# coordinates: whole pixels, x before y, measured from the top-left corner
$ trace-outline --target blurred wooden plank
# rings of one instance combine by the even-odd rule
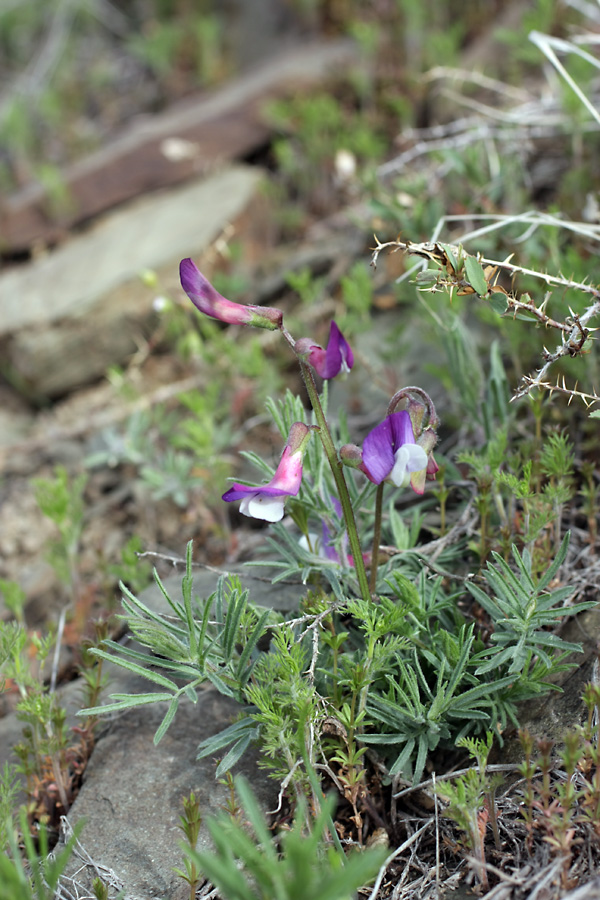
[[[271,132],[261,113],[266,101],[315,85],[337,70],[353,64],[356,58],[355,46],[348,39],[295,46],[215,90],[189,99],[155,116],[141,116],[123,133],[97,152],[63,170],[63,179],[70,198],[70,208],[53,217],[43,186],[35,183],[12,196],[0,200],[0,250],[6,254],[25,251],[37,243],[52,243],[60,240],[70,228],[138,195],[177,183],[211,169],[223,162],[244,157],[269,141]]]

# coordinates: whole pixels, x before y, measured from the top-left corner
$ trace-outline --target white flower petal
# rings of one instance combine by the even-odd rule
[[[420,446],[416,444],[406,444],[406,448],[409,454],[409,458],[406,467],[408,472],[417,472],[427,467],[428,461],[428,457],[426,451]]]
[[[399,487],[408,485],[410,478],[409,473],[419,471],[427,466],[427,454],[423,448],[416,444],[404,444],[395,452],[395,462],[393,468],[388,477],[393,484]]]
[[[240,503],[240,512],[245,515],[251,517],[270,522],[278,522],[283,518],[284,512],[284,497],[280,496],[272,496],[265,494],[258,493],[251,494],[243,498]]]
[[[301,549],[305,551],[319,556],[323,556],[321,539],[316,533],[309,532],[308,535],[303,535],[299,538],[298,543]]]
[[[395,452],[395,463],[388,477],[389,480],[395,485],[399,487],[403,486],[405,482],[407,473],[407,464],[409,460],[409,455],[407,445],[404,445]]]

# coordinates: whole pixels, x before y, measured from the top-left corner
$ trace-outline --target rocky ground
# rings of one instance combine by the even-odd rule
[[[339,212],[312,226],[300,242],[282,252],[273,246],[269,216],[262,189],[267,173],[248,158],[269,143],[270,132],[257,110],[264,99],[321,80],[331,68],[352,66],[355,49],[346,41],[290,47],[284,54],[276,52],[282,34],[276,30],[243,76],[208,96],[190,99],[151,122],[144,122],[69,171],[84,214],[49,222],[35,189],[24,191],[3,206],[2,233],[13,258],[0,274],[0,350],[5,378],[0,385],[0,578],[17,580],[27,592],[26,621],[34,628],[57,619],[68,600],[44,554],[54,529],[36,507],[31,478],[49,475],[57,463],[78,472],[102,435],[140,411],[206,382],[211,372],[164,351],[156,309],[157,292],[139,274],[152,269],[163,293],[182,301],[177,266],[181,257],[208,258],[223,235],[240,243],[255,303],[286,295],[284,273],[306,266],[335,285],[356,259],[369,259],[368,248],[375,225],[371,213],[347,198]],[[71,897],[84,897],[95,874],[101,874],[113,892],[124,889],[126,900],[182,900],[187,891],[172,870],[181,863],[177,827],[181,797],[192,788],[200,797],[204,814],[220,808],[225,789],[215,782],[213,761],[195,761],[198,742],[228,724],[236,711],[211,689],[202,692],[197,706],[184,706],[163,742],[153,747],[157,713],[134,711],[103,722],[79,795],[69,813],[69,823],[87,820],[77,856],[69,871]],[[98,572],[100,562],[114,562],[131,534],[140,535],[144,547],[180,557],[187,539],[195,538],[197,561],[228,571],[251,553],[262,534],[233,528],[236,523],[215,512],[201,491],[184,510],[167,500],[153,502],[140,490],[127,467],[93,469],[87,487],[81,565],[91,611],[116,603],[114,584],[108,602]],[[380,299],[373,327],[358,340],[356,379],[334,389],[331,405],[349,408],[356,423],[366,428],[374,410],[399,384],[418,383],[431,388],[423,365],[438,353],[434,343],[422,340],[418,310],[403,310],[403,354],[374,366],[384,335],[397,326],[398,310],[386,310],[385,294],[399,261],[391,259],[374,276]],[[600,634],[600,620],[594,610],[570,625],[569,639],[582,641],[586,651],[579,668],[565,679],[565,694],[529,709],[530,727],[559,737],[580,718],[581,685],[590,677]],[[20,728],[8,706],[0,723],[0,763],[9,758]],[[260,582],[260,603],[286,609],[297,599],[300,585],[271,592]],[[273,789],[250,758],[242,764],[267,808],[273,803]],[[217,575],[199,566],[195,589],[201,597],[212,591]],[[60,687],[71,718],[80,706],[78,683]],[[110,691],[136,690],[136,680],[112,669]],[[124,370],[134,391],[124,391],[105,375],[114,366]],[[158,564],[176,594],[181,580],[167,561]],[[149,586],[143,599],[159,609],[160,592]],[[24,247],[38,247],[25,264],[15,262]]]
[[[156,293],[139,276],[152,269],[161,292],[181,301],[177,265],[185,255],[202,260],[223,234],[241,240],[250,270],[260,258],[263,275],[254,287],[259,302],[285,289],[284,273],[307,266],[336,280],[366,251],[372,224],[359,207],[321,224],[283,256],[269,241],[268,209],[261,195],[266,172],[237,159],[269,141],[268,129],[258,120],[258,104],[274,94],[320,78],[353,58],[348,42],[310,45],[270,57],[264,65],[210,97],[191,101],[137,131],[128,142],[107,145],[98,157],[73,168],[73,188],[95,198],[88,215],[105,208],[103,215],[68,233],[74,222],[53,223],[38,215],[35,194],[21,195],[5,208],[4,233],[15,249],[28,240],[52,242],[24,264],[7,265],[0,275],[0,338],[8,381],[1,384],[0,459],[2,466],[0,530],[0,577],[20,583],[26,593],[26,617],[32,628],[56,621],[69,600],[45,554],[55,529],[35,504],[32,477],[49,477],[57,464],[77,473],[106,431],[120,427],[137,410],[146,409],[204,383],[211,373],[152,346],[159,325],[155,307]],[[82,788],[68,816],[71,825],[83,817],[87,824],[67,882],[73,896],[83,896],[97,873],[131,900],[185,897],[185,890],[172,868],[181,864],[177,826],[182,796],[192,788],[201,797],[203,815],[219,809],[225,790],[214,781],[214,761],[196,762],[197,743],[230,722],[236,710],[210,689],[200,695],[199,706],[184,708],[163,743],[153,748],[152,739],[158,723],[146,710],[102,723]],[[179,555],[187,539],[196,538],[198,560],[231,568],[232,559],[247,554],[260,535],[203,541],[214,520],[199,494],[184,513],[169,501],[153,503],[128,482],[128,469],[99,468],[90,472],[81,545],[81,569],[86,586],[88,616],[106,606],[97,566],[116,561],[130,534],[140,535],[144,547]],[[157,165],[155,151],[158,139],[185,142],[192,158],[174,163],[176,176]],[[10,698],[0,723],[0,762],[9,759],[22,727],[10,710]],[[160,189],[147,193],[148,184],[123,176],[130,154],[146,163]],[[270,592],[261,581],[259,602],[287,608],[302,586]],[[248,759],[243,765],[266,807],[274,801],[273,787]],[[59,688],[72,725],[81,703],[81,687],[76,681]],[[105,378],[108,369],[123,366],[134,386],[133,396],[125,395]],[[107,692],[137,690],[136,679],[113,668]],[[212,592],[218,575],[199,569],[195,588],[200,596]],[[160,602],[161,594],[152,586],[141,596],[152,605]],[[61,669],[69,671],[70,651],[64,647]],[[176,597],[180,590],[180,575],[169,579]],[[117,193],[102,190],[108,174]],[[107,605],[119,603],[114,584]],[[173,567],[157,561],[163,576]]]

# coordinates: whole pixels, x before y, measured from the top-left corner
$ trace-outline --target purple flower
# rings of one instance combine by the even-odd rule
[[[374,428],[366,437],[363,444],[362,463],[361,467],[373,483],[379,484],[386,480],[397,486],[406,486],[409,482],[417,493],[423,493],[423,486],[411,474],[428,470],[428,452],[415,441],[412,423],[408,412],[404,410],[388,415],[382,423]]]
[[[321,377],[326,380],[334,378],[341,372],[347,373],[352,369],[354,361],[353,353],[350,346],[343,336],[337,324],[332,320],[330,327],[330,333],[326,350],[308,338],[303,338],[296,342],[295,349],[299,357],[310,364]]]
[[[273,308],[257,306],[246,306],[229,301],[220,294],[198,269],[190,258],[180,261],[180,278],[182,287],[192,302],[200,312],[227,324],[235,324],[250,325],[276,331],[282,326],[283,314],[281,310]]]
[[[241,500],[240,512],[245,515],[270,522],[277,522],[283,518],[285,498],[297,494],[300,488],[302,476],[302,461],[311,429],[303,423],[297,421],[291,427],[288,439],[275,474],[268,484],[261,486],[249,486],[236,483],[221,497],[227,502]]]
[[[343,514],[341,504],[336,497],[330,496],[329,500],[336,520],[335,527],[330,527],[331,522],[324,518],[322,522],[322,534],[320,540],[320,549],[319,554],[331,561],[341,563],[341,558],[334,544],[336,532],[339,532]],[[346,552],[347,542],[347,536],[345,533],[342,539],[342,549],[344,557],[349,558]]]
[[[323,518],[320,535],[311,532],[301,537],[299,543],[302,548],[310,551],[321,558],[341,565],[344,559],[345,564],[354,567],[353,557],[347,553],[348,537],[344,533],[341,540],[341,555],[335,547],[336,539],[343,525],[343,518],[342,507],[337,497],[329,496],[329,502],[332,508],[332,516]]]

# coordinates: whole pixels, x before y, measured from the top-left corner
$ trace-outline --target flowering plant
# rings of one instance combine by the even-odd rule
[[[348,557],[355,568],[362,600],[369,601],[375,588],[379,548],[374,544],[371,556],[371,578],[369,583],[347,482],[342,469],[342,462],[357,463],[369,480],[378,486],[380,499],[382,482],[387,481],[397,487],[409,486],[422,495],[426,477],[434,478],[437,467],[432,456],[438,422],[433,403],[426,393],[418,388],[404,388],[391,399],[387,417],[366,436],[362,452],[357,447],[354,460],[351,452],[337,452],[313,375],[313,369],[325,382],[350,371],[354,364],[354,353],[335,321],[331,321],[328,344],[325,349],[307,337],[295,341],[285,327],[282,310],[257,306],[242,306],[221,296],[190,259],[184,259],[180,267],[181,285],[199,311],[226,324],[255,326],[280,331],[297,358],[316,420],[315,428],[319,435],[333,478],[338,497],[334,499],[341,512],[351,553]],[[277,470],[268,484],[256,486],[235,483],[222,496],[226,502],[240,500],[240,511],[245,515],[274,523],[283,519],[285,498],[299,494],[302,477],[302,460],[310,433],[309,426],[297,421],[293,424]],[[375,541],[379,541],[381,526],[381,504],[378,503],[375,518]],[[321,545],[329,559],[339,555],[326,539]],[[408,409],[395,410],[402,401],[408,402]],[[424,424],[426,410],[428,414],[426,428]]]
[[[326,348],[307,337],[295,340],[286,327],[282,310],[234,303],[219,294],[189,259],[181,262],[181,285],[201,312],[229,326],[252,325],[279,333],[300,367],[312,413],[289,390],[284,399],[266,403],[285,443],[275,469],[254,453],[243,453],[267,476],[261,484],[234,483],[222,494],[225,502],[239,502],[241,514],[268,522],[279,559],[253,564],[270,565],[277,571],[273,581],[284,579],[310,585],[294,618],[250,603],[238,577],[220,577],[215,593],[199,601],[192,593],[192,547],[189,543],[182,589],[183,602],[171,599],[156,575],[161,592],[169,599],[170,615],[160,616],[125,588],[124,605],[132,633],[152,654],[109,641],[95,653],[139,674],[145,673],[154,686],[149,694],[115,695],[109,704],[82,712],[96,714],[154,702],[169,704],[155,738],[160,741],[185,697],[195,703],[197,687],[206,682],[243,705],[243,714],[220,734],[203,740],[198,756],[219,756],[218,777],[233,767],[253,742],[259,742],[265,764],[299,803],[308,795],[316,811],[323,800],[314,769],[324,770],[351,809],[358,841],[376,800],[369,796],[370,783],[402,777],[419,781],[429,754],[467,736],[493,730],[498,738],[514,716],[517,702],[549,690],[548,674],[564,667],[563,657],[579,647],[547,629],[563,615],[570,587],[555,587],[556,575],[568,551],[565,536],[553,563],[537,582],[532,555],[514,550],[516,576],[503,557],[495,557],[485,573],[488,589],[456,579],[445,566],[463,553],[452,548],[445,557],[446,540],[432,541],[437,552],[428,560],[418,542],[425,509],[435,514],[427,487],[440,470],[434,457],[439,421],[432,399],[418,386],[397,390],[360,443],[350,443],[350,435],[327,414],[330,380],[354,369],[354,353],[336,323],[331,324]],[[488,617],[491,639],[486,642],[455,600],[469,591]],[[398,498],[415,506],[410,527],[398,510]],[[376,775],[366,749],[377,748]],[[569,606],[571,614],[586,607],[586,602]]]

